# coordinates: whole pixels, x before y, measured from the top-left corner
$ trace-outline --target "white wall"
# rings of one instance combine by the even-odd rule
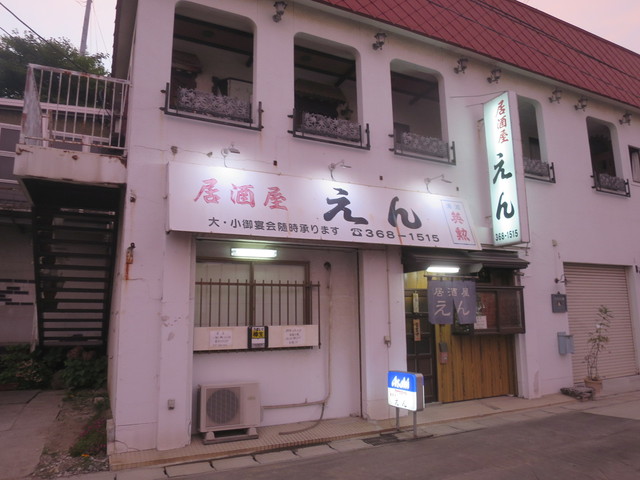
[[[324,416],[332,417],[359,413],[375,419],[387,415],[384,371],[405,365],[402,280],[399,248],[361,251],[357,268],[353,255],[330,250],[307,252],[315,277],[325,277],[324,261],[331,262],[332,294],[324,293],[323,309],[332,304],[331,321],[323,321],[323,346],[319,349],[291,352],[196,354],[191,372],[191,299],[189,291],[195,250],[190,235],[166,234],[166,166],[170,161],[223,166],[220,150],[232,143],[242,151],[228,160],[232,168],[330,180],[329,164],[343,160],[353,168],[335,171],[338,181],[425,192],[424,178],[444,173],[451,183],[432,182],[431,193],[458,196],[467,201],[480,238],[489,248],[491,211],[488,194],[489,173],[483,147],[482,103],[508,89],[540,103],[542,147],[556,167],[557,184],[526,180],[531,242],[517,248],[531,266],[524,271],[526,334],[518,336],[517,348],[520,395],[531,397],[552,393],[571,383],[570,359],[557,354],[556,332],[568,329],[567,315],[551,313],[550,294],[564,289],[557,283],[563,261],[628,265],[638,264],[640,224],[636,222],[640,192],[640,184],[633,184],[631,199],[593,191],[586,128],[586,114],[614,125],[623,177],[631,177],[626,146],[640,144],[640,121],[622,127],[616,122],[625,109],[591,96],[587,114],[572,107],[580,93],[566,88],[560,105],[547,100],[556,84],[504,69],[499,85],[485,81],[494,63],[471,58],[465,75],[452,72],[461,52],[403,37],[399,31],[389,36],[383,50],[375,51],[370,46],[381,26],[360,24],[291,2],[281,23],[272,22],[272,3],[254,0],[201,0],[195,3],[233,12],[255,22],[254,102],[263,101],[263,131],[252,131],[163,115],[159,108],[165,103],[162,91],[170,76],[174,0],[140,0],[133,60],[128,139],[128,180],[121,249],[135,242],[135,261],[126,280],[121,259],[111,342],[117,346],[117,365],[111,379],[118,446],[123,449],[174,448],[189,442],[194,387],[201,382],[260,380],[264,405],[318,400],[327,395],[331,375],[331,393]],[[371,151],[299,140],[289,134],[293,104],[293,44],[299,32],[347,45],[356,51],[358,86],[358,120],[371,126]],[[428,67],[442,75],[443,136],[456,143],[457,164],[453,166],[399,157],[391,153],[393,124],[389,70],[393,59]],[[318,407],[267,410],[264,414],[265,425],[318,417]],[[637,302],[639,284],[635,280],[631,297]],[[177,409],[167,410],[167,400],[176,400]],[[290,378],[302,383],[304,389],[292,388]],[[362,376],[362,398],[355,380]],[[362,359],[358,364],[358,327]],[[360,298],[360,325],[357,310],[357,294]],[[636,308],[633,321],[637,332],[638,317]],[[389,334],[390,348],[383,340]],[[359,267],[360,285],[355,281]]]
[[[35,339],[36,327],[35,288],[33,264],[29,259],[33,258],[32,247],[31,230],[29,226],[16,224],[8,225],[2,224],[0,228],[0,238],[2,238],[2,260],[0,264],[0,289],[3,293],[0,299],[0,338],[3,345],[19,343],[29,344]]]
[[[358,308],[357,267],[355,251],[333,250],[327,248],[311,249],[290,249],[278,246],[278,261],[309,261],[311,283],[320,283],[319,297],[320,311],[320,347],[297,349],[231,352],[203,352],[194,354],[193,388],[195,401],[197,386],[203,384],[259,383],[263,414],[262,425],[272,425],[320,418],[321,404],[288,408],[271,408],[280,405],[314,403],[325,400],[324,418],[337,418],[360,414],[359,348],[358,343]],[[216,258],[228,258],[231,244],[214,242],[198,241],[197,255]],[[317,307],[314,293],[312,307],[315,314]]]

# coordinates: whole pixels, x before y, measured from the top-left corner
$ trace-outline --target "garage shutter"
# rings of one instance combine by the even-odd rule
[[[607,306],[613,316],[609,333],[608,350],[600,355],[599,374],[605,378],[611,378],[637,374],[637,364],[633,340],[627,283],[625,267],[578,264],[564,264],[570,333],[574,340],[575,352],[572,356],[574,382],[581,382],[586,374],[586,366],[584,359],[588,349],[587,341],[589,333],[593,331],[598,321],[598,310],[601,305]]]

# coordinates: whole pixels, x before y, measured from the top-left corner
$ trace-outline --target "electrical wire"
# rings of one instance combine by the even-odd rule
[[[92,17],[91,17],[95,23],[94,24],[99,34],[100,39],[102,43],[102,49],[105,51],[109,50],[108,49],[107,44],[106,44],[103,32],[101,28],[100,23],[100,22],[96,20],[99,18],[98,13],[95,6],[95,2],[93,2],[91,6],[92,12]],[[95,41],[96,50],[98,49],[97,46],[97,41]]]
[[[58,51],[63,57],[78,69],[78,71],[85,73],[90,73],[86,69],[77,64],[73,59],[67,56],[65,52],[56,45],[52,43],[43,37],[29,25],[25,22],[12,11],[2,2],[0,0],[0,5],[21,23],[30,31],[43,42],[48,45],[53,49]],[[16,36],[11,34],[7,35],[13,38],[16,38]]]

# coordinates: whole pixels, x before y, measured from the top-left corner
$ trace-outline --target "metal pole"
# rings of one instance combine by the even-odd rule
[[[417,411],[413,411],[413,437],[416,438],[417,438]]]
[[[86,4],[85,11],[83,26],[81,40],[79,52],[82,56],[86,54],[87,39],[89,23],[90,13],[92,2],[92,0],[86,0]]]

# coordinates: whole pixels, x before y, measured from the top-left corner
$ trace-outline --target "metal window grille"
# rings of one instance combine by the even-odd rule
[[[206,279],[196,280],[196,298],[195,327],[249,326],[273,326],[317,324],[319,320],[319,283],[303,282],[238,282]]]

